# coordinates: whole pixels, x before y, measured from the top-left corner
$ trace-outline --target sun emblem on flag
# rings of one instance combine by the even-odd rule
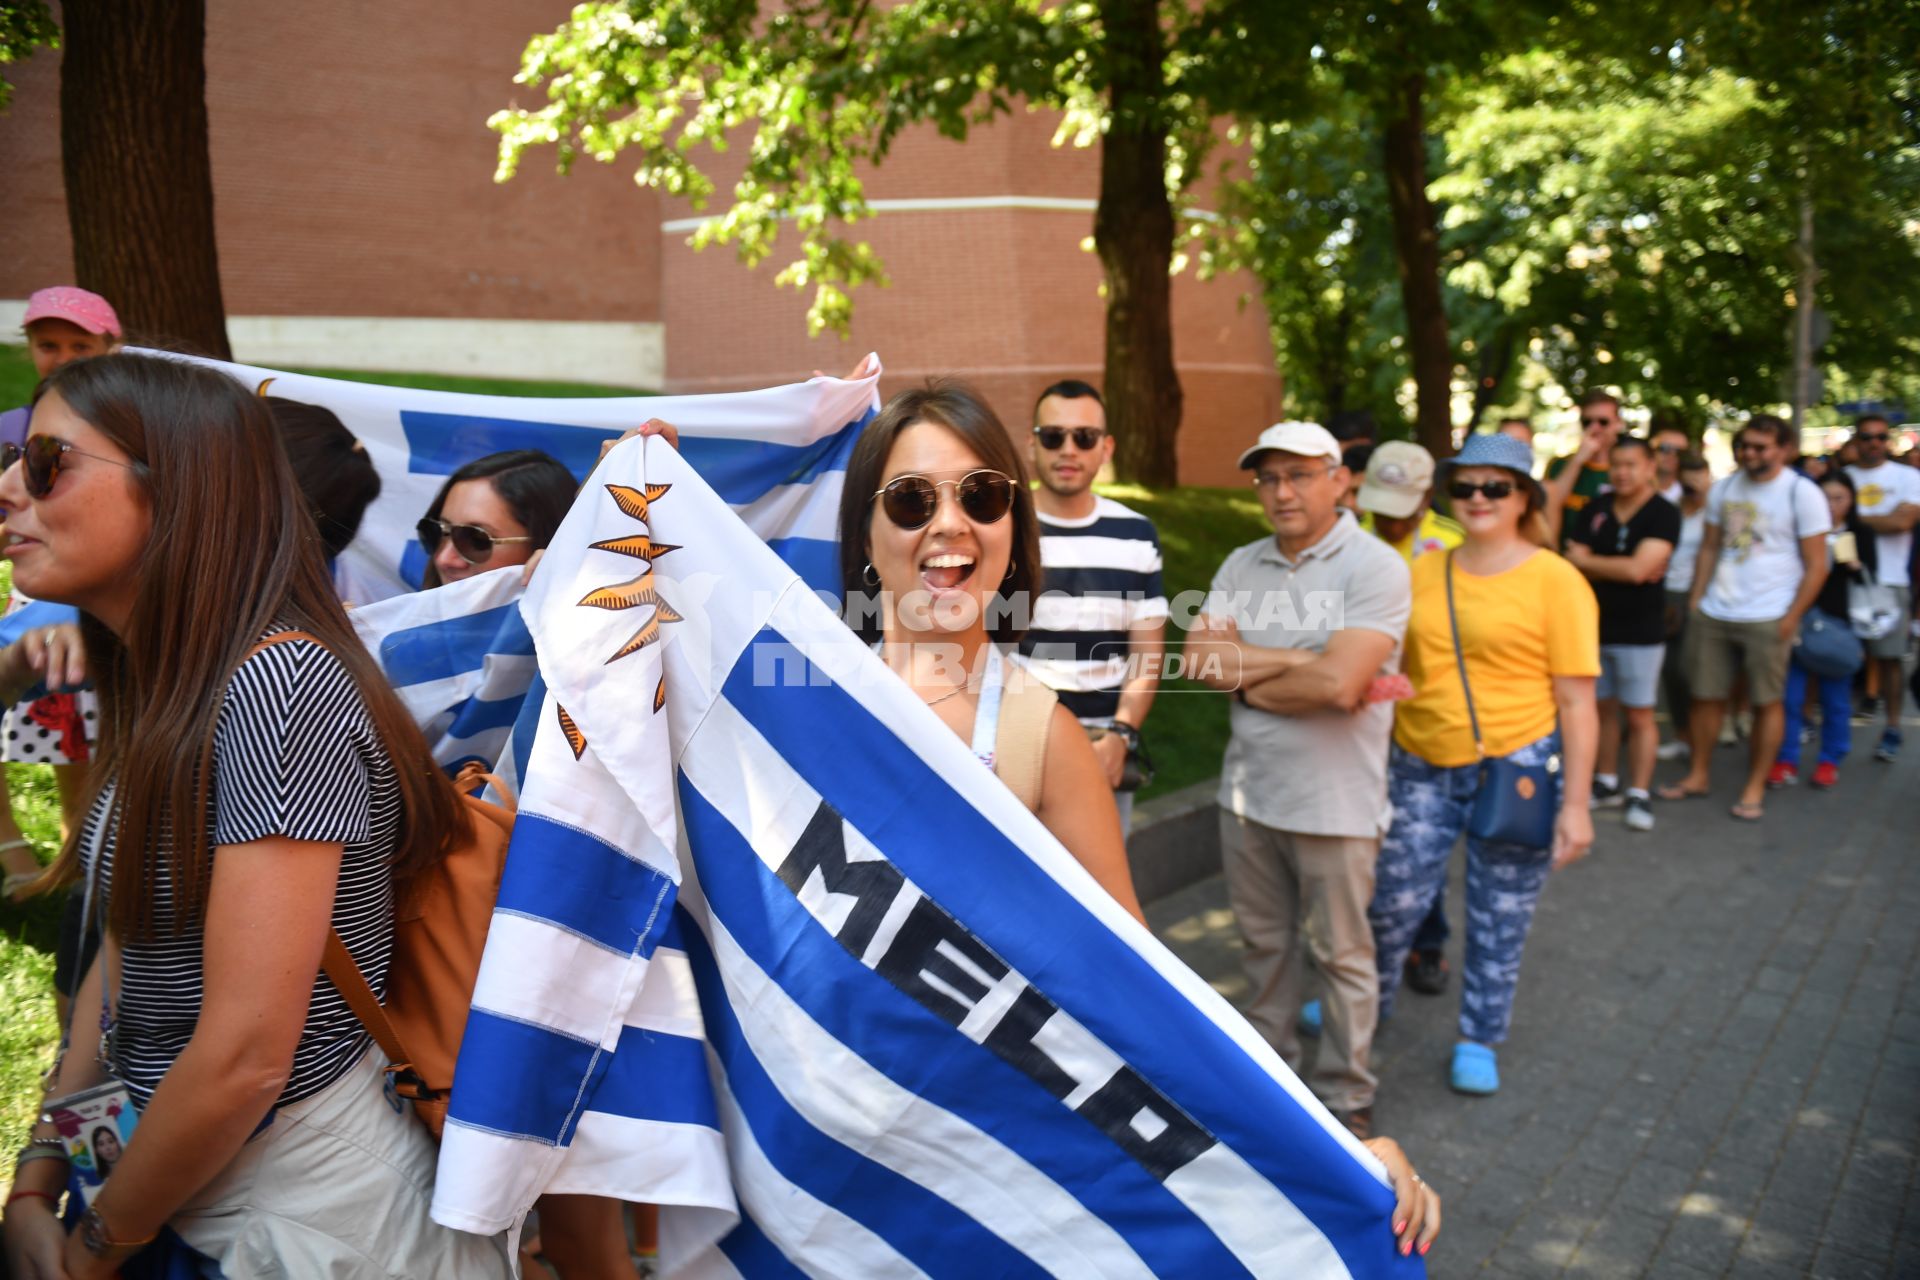
[[[638,629],[606,660],[610,664],[660,640],[664,626],[685,620],[659,592],[653,568],[655,560],[679,548],[675,545],[655,541],[644,527],[642,532],[592,543],[590,549],[601,550],[643,561],[646,567],[634,578],[595,589],[578,602],[580,606],[614,610],[647,609],[650,613]],[[622,513],[645,525],[652,505],[668,494],[670,484],[650,484],[640,488],[609,483],[604,486]],[[665,681],[663,673],[653,697],[653,711],[658,712],[665,704]],[[576,757],[585,742],[581,739],[575,750]]]

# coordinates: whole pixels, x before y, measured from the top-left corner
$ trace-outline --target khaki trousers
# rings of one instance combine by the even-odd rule
[[[1308,1087],[1329,1108],[1342,1111],[1372,1105],[1377,1081],[1370,1067],[1371,1045],[1377,1023],[1379,990],[1373,938],[1366,913],[1373,894],[1379,839],[1307,835],[1267,827],[1222,809],[1220,817],[1221,848],[1229,898],[1246,950],[1244,966],[1251,987],[1247,1017],[1297,1073],[1302,1058],[1296,1023],[1302,1003],[1305,954],[1310,954],[1325,979],[1322,1040]]]

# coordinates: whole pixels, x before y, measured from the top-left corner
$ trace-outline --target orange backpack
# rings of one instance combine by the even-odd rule
[[[399,1095],[413,1100],[417,1117],[437,1138],[443,1129],[455,1065],[502,876],[515,815],[511,809],[480,800],[466,793],[484,780],[505,796],[508,788],[476,764],[469,764],[454,782],[468,818],[470,835],[415,878],[398,910],[384,1006],[376,996],[336,930],[329,930],[321,968],[389,1060],[387,1070]],[[264,639],[245,656],[282,642],[303,639],[321,643],[309,633],[289,630]]]

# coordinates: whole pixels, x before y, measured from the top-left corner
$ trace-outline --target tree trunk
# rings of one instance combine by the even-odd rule
[[[1109,74],[1110,126],[1102,144],[1101,187],[1095,218],[1095,244],[1105,269],[1107,295],[1105,391],[1108,418],[1116,443],[1116,470],[1121,478],[1155,486],[1177,484],[1176,440],[1184,401],[1173,359],[1170,272],[1175,218],[1165,183],[1165,122],[1163,112],[1165,44],[1155,0],[1110,0],[1103,8]]]
[[[1424,125],[1424,75],[1411,75],[1401,82],[1398,100],[1384,128],[1384,166],[1396,257],[1408,330],[1409,353],[1417,392],[1416,439],[1439,459],[1454,453],[1451,414],[1452,355],[1442,297],[1436,216],[1427,195],[1426,139]]]
[[[205,0],[145,0],[137,4],[106,0],[65,0],[61,77],[61,144],[77,282],[112,302],[130,336],[230,359],[216,249],[204,68]]]

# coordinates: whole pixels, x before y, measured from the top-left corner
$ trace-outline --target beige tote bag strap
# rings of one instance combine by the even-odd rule
[[[1058,695],[1023,670],[1010,664],[1003,690],[995,744],[995,772],[1029,811],[1036,811],[1042,794],[1047,742]]]

